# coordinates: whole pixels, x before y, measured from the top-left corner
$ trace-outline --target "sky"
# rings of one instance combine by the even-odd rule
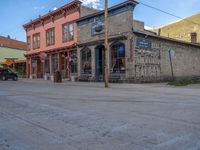
[[[49,11],[57,8],[69,2],[71,0],[0,0],[0,36],[6,36],[10,35],[11,38],[23,41],[27,40],[26,39],[26,34],[22,26],[26,23],[33,19],[37,18],[39,15],[43,15]],[[152,6],[168,12],[177,16],[184,18],[191,15],[195,14],[200,13],[200,0],[138,0],[138,1]],[[176,18],[171,16],[155,10],[140,4],[135,7],[134,13],[134,18],[141,21],[145,22],[145,26],[150,27],[157,27],[179,20]],[[104,8],[104,0],[83,0],[84,5],[95,8],[102,9]],[[125,1],[126,0],[108,0],[109,3],[109,7]]]

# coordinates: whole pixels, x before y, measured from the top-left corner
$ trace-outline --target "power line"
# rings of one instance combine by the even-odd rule
[[[200,26],[200,24],[197,23],[188,19],[184,18],[181,17],[173,14],[169,12],[163,10],[155,7],[153,6],[151,6],[142,2],[140,2],[138,3],[142,5],[150,8],[161,12],[174,17],[188,22],[195,24]]]

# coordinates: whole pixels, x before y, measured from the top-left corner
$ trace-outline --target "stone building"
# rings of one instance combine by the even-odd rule
[[[200,45],[193,43],[176,40],[160,36],[153,32],[144,29],[144,23],[133,19],[133,15],[134,9],[137,4],[137,2],[133,0],[129,0],[108,9],[109,35],[109,48],[110,53],[109,66],[109,78],[110,82],[124,82],[147,81],[159,81],[168,80],[172,78],[186,78],[196,76],[200,76]],[[78,79],[81,81],[104,81],[105,52],[104,43],[104,10],[88,15],[77,20],[78,32]]]

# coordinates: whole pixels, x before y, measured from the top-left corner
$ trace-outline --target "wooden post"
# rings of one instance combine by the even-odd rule
[[[60,51],[58,54],[58,69],[61,73],[62,69],[62,55]]]
[[[173,69],[172,58],[171,53],[171,49],[168,50],[169,53],[170,65],[172,77],[172,80],[174,80],[174,74]]]
[[[33,71],[32,64],[32,56],[31,56],[29,61],[30,65],[30,67],[29,78],[33,79],[32,78],[32,69]]]
[[[53,76],[53,62],[52,58],[53,60],[52,55],[50,52],[49,57],[50,64],[49,62],[50,66],[50,76]]]
[[[29,73],[30,71],[29,72],[30,68],[29,70],[30,64],[29,66],[30,60],[27,56],[26,61],[26,78],[29,78]]]
[[[68,58],[67,64],[68,70],[68,77],[70,80],[70,48],[68,48],[68,54],[67,52],[68,56],[67,55]]]
[[[105,23],[104,21],[105,27],[105,88],[108,88],[109,86],[108,84],[109,80],[108,78],[109,74],[108,76],[109,72],[109,54],[108,39],[108,0],[105,0],[105,15],[104,19]]]

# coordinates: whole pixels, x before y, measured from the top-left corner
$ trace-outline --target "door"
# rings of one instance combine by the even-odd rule
[[[96,81],[99,82],[103,82],[105,78],[105,50],[104,46],[98,46],[96,49]]]

